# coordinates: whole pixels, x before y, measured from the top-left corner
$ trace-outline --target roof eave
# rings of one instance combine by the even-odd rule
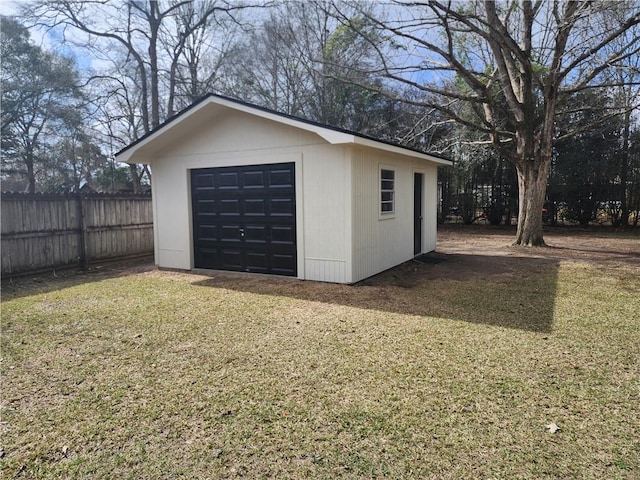
[[[150,163],[151,159],[144,156],[138,155],[135,160],[131,159],[139,152],[139,150],[167,131],[173,128],[189,118],[196,112],[200,110],[210,103],[213,103],[214,97],[210,95],[205,97],[160,125],[157,129],[152,131],[138,140],[132,143],[115,154],[115,160],[120,163],[141,164],[146,164]]]

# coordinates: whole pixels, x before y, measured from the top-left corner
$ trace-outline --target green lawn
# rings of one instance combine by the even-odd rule
[[[378,281],[355,287],[232,275],[202,276],[145,270],[124,275],[86,274],[4,289],[2,305],[2,469],[4,478],[297,478],[357,478],[518,479],[544,478],[635,479],[640,478],[640,278],[637,266],[510,259],[512,270],[457,278],[445,264],[411,266],[398,270],[400,276],[412,275],[410,284],[384,280],[396,278],[393,272]],[[553,422],[561,428],[553,434],[545,427]],[[450,274],[438,279],[438,270],[447,267]]]

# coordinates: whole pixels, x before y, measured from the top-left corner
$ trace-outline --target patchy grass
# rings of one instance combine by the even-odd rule
[[[633,479],[640,477],[640,324],[640,278],[636,266],[494,258],[489,261],[513,263],[488,275],[437,276],[443,268],[456,269],[456,259],[437,265],[411,265],[363,286],[353,287],[228,274],[211,277],[147,270],[124,276],[90,275],[52,280],[46,284],[24,285],[5,293],[2,305],[2,468],[5,478],[441,478],[600,478]],[[555,422],[561,430],[551,433],[544,427]],[[400,272],[403,281],[391,281]]]

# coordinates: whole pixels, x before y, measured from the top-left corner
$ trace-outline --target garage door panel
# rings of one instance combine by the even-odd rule
[[[245,234],[244,239],[246,243],[262,244],[266,245],[269,241],[268,234],[268,226],[264,225],[247,225],[245,229]]]
[[[262,273],[266,273],[269,269],[269,255],[265,252],[261,252],[251,251],[246,254],[246,262],[251,271]]]
[[[242,233],[240,225],[226,224],[221,226],[220,231],[221,232],[220,239],[221,242],[232,242],[236,243],[242,241]]]
[[[289,169],[274,169],[270,171],[269,178],[269,186],[272,188],[282,188],[289,187],[293,188],[295,179],[294,178],[293,171]]]
[[[292,270],[294,267],[296,259],[292,255],[282,254],[273,254],[271,257],[271,267],[274,272],[276,272],[287,275],[290,275]]]
[[[283,244],[294,244],[296,239],[295,236],[295,229],[289,226],[273,226],[271,230],[271,239],[272,243]]]
[[[199,199],[197,205],[197,209],[198,213],[202,214],[205,213],[215,213],[216,211],[216,204],[215,200],[203,199]]]
[[[214,179],[215,177],[213,173],[204,173],[200,175],[199,175],[196,180],[196,186],[201,189],[210,188],[214,188]]]
[[[219,202],[219,211],[220,215],[225,216],[237,216],[241,215],[241,203],[240,199],[220,199]]]
[[[240,186],[239,180],[239,176],[238,172],[228,171],[224,171],[222,172],[218,172],[217,177],[217,185],[215,185],[221,189],[238,189]]]
[[[191,170],[193,207],[194,256],[195,268],[205,268],[246,271],[296,276],[297,270],[296,239],[295,176],[295,165],[290,163]]]
[[[265,175],[263,170],[251,170],[243,172],[243,188],[265,188]]]
[[[203,241],[217,241],[218,239],[217,231],[217,227],[215,226],[201,225],[198,231],[200,240]]]
[[[196,264],[203,265],[208,265],[217,264],[218,250],[219,249],[202,247],[198,249],[196,257]],[[201,268],[207,268],[206,266]]]
[[[266,202],[265,198],[252,198],[244,200],[244,214],[248,216],[261,216],[263,217],[267,215]]]
[[[224,249],[220,249],[219,259],[220,261],[221,269],[230,270],[240,271],[244,270],[243,266],[242,257],[242,251],[239,249]]]
[[[276,216],[293,216],[295,212],[295,208],[293,199],[288,198],[271,198],[270,201],[270,214]]]

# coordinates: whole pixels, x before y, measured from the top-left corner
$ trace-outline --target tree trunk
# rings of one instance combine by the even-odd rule
[[[625,113],[624,120],[623,140],[622,151],[620,179],[621,187],[621,218],[620,220],[622,227],[627,228],[629,224],[630,209],[627,200],[629,160],[630,140],[631,110],[627,109]]]
[[[36,186],[35,175],[33,165],[33,163],[28,163],[27,168],[27,178],[28,182],[27,191],[30,194],[34,194],[36,191]]]
[[[36,186],[35,171],[33,153],[33,148],[30,146],[28,146],[24,156],[24,160],[26,167],[27,172],[26,173],[28,183],[27,186],[27,192],[30,194],[34,194],[36,190]]]
[[[162,20],[159,16],[159,5],[154,1],[149,1],[149,13],[148,20],[150,29],[148,53],[149,55],[149,60],[151,80],[151,124],[152,130],[160,125],[159,90],[158,54],[157,52],[158,34],[160,26]]]
[[[141,193],[141,188],[140,177],[137,169],[137,165],[133,164],[129,164],[130,171],[132,179],[134,193]]]
[[[526,161],[516,163],[519,191],[519,210],[515,245],[528,246],[544,246],[542,216],[546,191],[550,160]]]

